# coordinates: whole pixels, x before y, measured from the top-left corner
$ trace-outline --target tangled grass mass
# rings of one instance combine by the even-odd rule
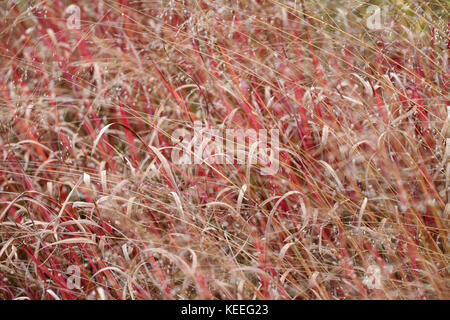
[[[3,0],[0,4],[0,299],[450,299],[449,254],[450,141],[449,62],[450,39],[447,1],[216,0],[77,0]],[[196,123],[202,124],[202,134],[214,129],[278,132],[277,148],[268,138],[269,156],[263,160],[249,161],[260,151],[247,135],[229,161],[208,161],[208,156],[221,154],[208,139],[202,142],[172,135],[178,129],[194,133]],[[173,152],[182,150],[195,162],[185,163],[175,161]],[[272,174],[263,170],[275,163]],[[236,154],[244,155],[244,161],[236,161]]]

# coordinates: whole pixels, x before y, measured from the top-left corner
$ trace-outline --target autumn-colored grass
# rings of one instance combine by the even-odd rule
[[[450,299],[450,282],[448,264],[450,174],[449,29],[447,1],[280,1],[270,0],[222,1],[153,1],[109,0],[47,1],[7,0],[0,2],[0,299]],[[279,171],[273,175],[261,175],[262,166],[245,163],[174,163],[171,153],[181,143],[170,138],[175,129],[193,130],[195,120],[210,127],[279,130]],[[80,28],[72,26],[73,11],[66,11],[71,4],[80,7]],[[380,8],[378,28],[373,23],[374,4]]]

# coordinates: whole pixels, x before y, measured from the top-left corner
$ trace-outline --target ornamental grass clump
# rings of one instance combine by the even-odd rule
[[[225,1],[158,1],[102,0],[56,1],[6,0],[0,3],[0,299],[450,299],[448,262],[450,174],[449,29],[447,1],[279,1],[271,0]]]

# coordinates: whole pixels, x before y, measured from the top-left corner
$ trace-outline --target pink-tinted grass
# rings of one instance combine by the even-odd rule
[[[356,1],[21,1],[2,1],[0,11],[0,298],[9,299],[449,299],[448,228],[450,173],[448,74],[449,30],[446,1],[378,1],[367,3]],[[231,129],[280,130],[280,167],[275,175],[263,176],[259,165],[203,162],[183,166],[174,162],[171,153],[179,144],[170,137],[179,128],[193,130],[195,121]],[[370,4],[381,7],[381,28],[373,31],[367,23]],[[70,27],[67,7],[73,3],[80,8],[80,29]]]

